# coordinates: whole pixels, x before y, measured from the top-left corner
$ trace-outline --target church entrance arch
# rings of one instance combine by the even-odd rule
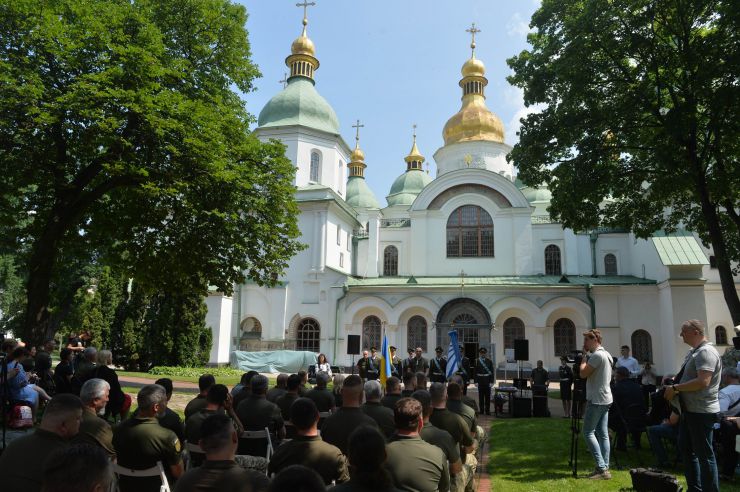
[[[464,348],[465,355],[472,360],[477,359],[479,346],[489,348],[490,342],[490,334],[492,326],[490,314],[487,309],[474,299],[459,298],[448,302],[440,310],[437,316],[436,327],[436,345],[443,347],[445,354],[450,341],[448,332],[453,330],[457,332],[459,342]]]

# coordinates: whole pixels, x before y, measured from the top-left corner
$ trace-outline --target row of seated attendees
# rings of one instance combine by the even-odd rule
[[[231,392],[208,374],[199,378],[199,394],[186,405],[184,422],[167,406],[172,394],[172,381],[165,378],[139,389],[134,415],[113,426],[104,417],[112,393],[109,381],[93,376],[80,386],[79,396],[59,392],[48,402],[39,426],[30,434],[12,441],[0,458],[0,483],[4,490],[38,491],[108,490],[116,468],[120,492],[158,491],[164,480],[157,474],[148,477],[132,476],[124,470],[144,470],[159,466],[174,491],[237,490],[247,491],[326,490],[348,491],[363,490],[471,491],[477,462],[475,452],[484,440],[484,430],[477,424],[476,411],[462,391],[463,380],[457,375],[448,383],[432,383],[428,390],[424,374],[404,376],[403,392],[398,378],[390,377],[384,389],[377,380],[363,381],[358,375],[335,375],[333,392],[327,389],[328,375],[318,374],[315,388],[305,387],[305,374],[279,375],[275,388],[268,388],[268,378],[250,371]],[[265,431],[263,441],[244,438],[251,432]],[[301,487],[289,485],[299,479],[303,480]],[[85,480],[69,479],[83,475]],[[316,482],[316,489],[305,488]]]

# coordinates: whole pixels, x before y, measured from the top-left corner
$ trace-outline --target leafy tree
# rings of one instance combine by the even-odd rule
[[[0,332],[6,332],[11,331],[17,334],[19,329],[22,325],[22,321],[25,309],[25,293],[23,289],[23,280],[13,255],[2,255],[0,258]]]
[[[528,185],[546,183],[553,193],[550,214],[569,228],[584,230],[603,225],[628,228],[644,239],[658,229],[672,230],[684,226],[698,232],[702,240],[713,247],[724,295],[734,323],[740,324],[740,302],[733,280],[732,262],[740,262],[740,191],[739,138],[740,8],[731,0],[544,0],[530,21],[534,32],[527,37],[532,47],[507,61],[515,73],[508,80],[523,89],[526,105],[542,104],[544,109],[523,119],[519,142],[509,156],[519,168],[519,175]]]
[[[261,143],[247,128],[253,118],[236,91],[248,93],[259,70],[251,63],[244,8],[225,0],[0,0],[0,188],[7,191],[0,198],[0,247],[23,252],[28,273],[25,329],[32,344],[52,335],[79,285],[79,277],[62,274],[69,264],[105,264],[146,285],[163,287],[168,292],[187,292],[209,283],[226,292],[247,277],[270,285],[300,248],[292,183],[294,169],[278,142]]]

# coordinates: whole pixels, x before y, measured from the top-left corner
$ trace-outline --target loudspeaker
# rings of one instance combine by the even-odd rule
[[[527,339],[515,339],[514,342],[515,360],[520,361],[529,361],[529,356],[528,349],[529,347]]]
[[[347,344],[347,355],[360,355],[360,335],[348,335]]]
[[[535,396],[533,399],[533,417],[550,417],[550,413],[548,407],[548,397],[544,396]]]
[[[532,416],[532,398],[526,398],[514,397],[513,417],[518,418],[528,418]]]

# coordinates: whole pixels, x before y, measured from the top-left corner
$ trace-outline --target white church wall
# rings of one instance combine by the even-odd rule
[[[329,210],[326,217],[327,223],[326,229],[327,233],[326,244],[327,244],[325,265],[347,274],[351,274],[351,258],[350,254],[351,246],[351,237],[349,244],[347,233],[352,231],[351,225],[342,220],[337,214]]]
[[[631,264],[629,274],[642,278],[652,279],[658,282],[662,282],[669,278],[669,274],[668,269],[663,265],[652,241],[636,238],[630,233],[628,242],[631,243],[631,248],[629,260]]]
[[[563,230],[559,224],[546,224],[533,227],[532,254],[533,274],[545,274],[545,248],[551,244],[556,246],[560,249],[561,259],[561,269],[563,273],[569,272],[569,258],[566,247],[565,238]]]
[[[229,361],[231,341],[232,321],[232,298],[219,293],[208,294],[205,300],[207,311],[205,323],[212,330],[212,345],[209,357],[209,365],[227,364]]]
[[[603,234],[599,235],[596,243],[596,270],[598,275],[605,275],[605,266],[604,259],[607,254],[611,254],[615,255],[617,262],[617,275],[632,275],[630,266],[631,262],[630,255],[631,251],[629,234],[624,233],[622,234]]]
[[[473,141],[469,142],[460,142],[442,147],[435,152],[433,156],[437,167],[437,177],[452,171],[469,168],[476,169],[486,169],[511,179],[513,174],[513,164],[507,161],[506,155],[511,151],[512,147],[504,143],[485,141]]]
[[[706,284],[704,294],[708,318],[706,321],[708,329],[707,337],[714,342],[716,341],[715,334],[715,330],[717,326],[723,326],[726,332],[728,344],[732,346],[732,339],[735,335],[731,316],[725,300],[721,285],[718,283]],[[735,287],[740,295],[740,289],[737,282]]]

